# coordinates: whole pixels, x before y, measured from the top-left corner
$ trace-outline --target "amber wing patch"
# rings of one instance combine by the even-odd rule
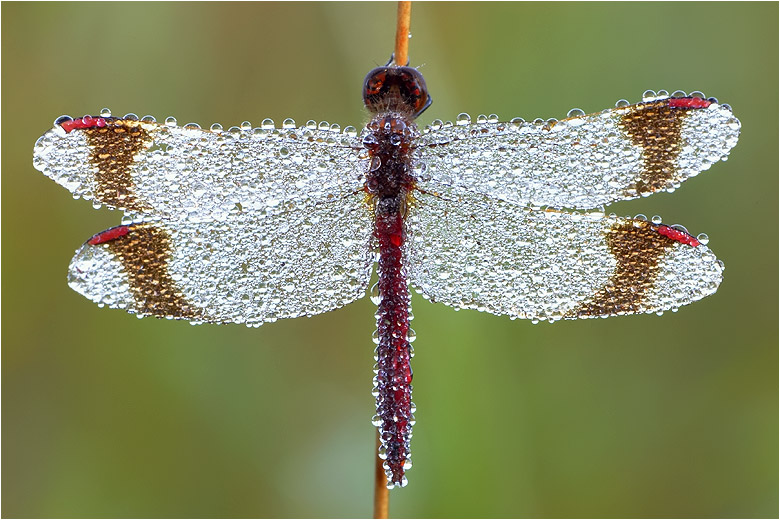
[[[644,166],[634,189],[640,194],[662,190],[672,183],[682,180],[677,174],[676,160],[681,150],[681,133],[683,119],[691,108],[669,106],[668,99],[637,105],[630,111],[621,117],[619,126],[631,140],[633,144],[641,147]]]
[[[94,196],[97,201],[111,206],[124,208],[128,210],[141,212],[149,209],[135,197],[133,181],[130,172],[135,156],[144,149],[147,143],[151,142],[151,137],[138,120],[108,119],[106,126],[89,128],[82,130],[85,134],[91,151],[90,160],[96,168]]]
[[[171,238],[164,229],[147,224],[131,225],[128,233],[105,243],[104,247],[108,248],[122,264],[127,276],[130,289],[137,304],[137,312],[160,317],[170,317],[190,319],[202,318],[200,310],[188,302],[170,275],[168,268],[170,257]]]
[[[644,297],[653,289],[656,282],[660,260],[673,245],[675,240],[659,234],[655,226],[648,222],[631,221],[613,226],[607,233],[605,239],[609,250],[617,262],[614,273],[605,285],[585,303],[567,314],[567,318],[608,316],[613,315],[642,313]]]

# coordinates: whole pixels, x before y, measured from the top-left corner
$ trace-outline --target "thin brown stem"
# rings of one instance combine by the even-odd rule
[[[374,507],[373,518],[378,519],[385,519],[389,518],[389,490],[387,487],[387,477],[383,465],[383,460],[379,457],[378,452],[381,441],[377,432],[377,443],[374,451],[375,465],[375,478],[374,501]]]
[[[394,60],[395,64],[401,66],[406,66],[409,60],[408,55],[408,48],[410,27],[411,7],[411,1],[398,1],[397,28],[395,43]]]

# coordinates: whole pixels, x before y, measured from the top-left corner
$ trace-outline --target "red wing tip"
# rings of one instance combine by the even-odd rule
[[[75,129],[100,128],[105,127],[107,123],[106,119],[102,117],[85,116],[82,118],[66,121],[60,123],[60,126],[68,133]]]
[[[679,98],[669,98],[668,102],[668,106],[672,108],[693,108],[695,109],[706,108],[710,106],[711,102],[706,99],[695,97],[683,97]]]
[[[96,245],[111,241],[126,235],[130,232],[130,226],[124,225],[122,226],[118,226],[101,232],[95,235],[86,242],[90,245]]]
[[[659,225],[657,228],[658,233],[680,243],[694,247],[696,247],[701,244],[695,237],[683,231],[664,225]]]

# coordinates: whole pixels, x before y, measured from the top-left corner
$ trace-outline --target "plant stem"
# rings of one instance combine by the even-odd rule
[[[381,445],[381,441],[377,431],[377,440],[376,447],[374,451],[375,465],[374,509],[373,518],[378,519],[385,519],[389,518],[389,490],[387,487],[387,477],[383,465],[383,461],[378,454],[378,450]]]
[[[395,64],[401,66],[406,66],[409,60],[408,55],[408,49],[410,25],[411,7],[411,1],[398,1],[397,27],[395,43],[394,60]]]

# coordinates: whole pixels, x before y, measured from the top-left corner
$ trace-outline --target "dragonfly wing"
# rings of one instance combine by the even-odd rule
[[[297,202],[303,199],[324,200],[349,194],[362,187],[362,174],[353,147],[357,147],[356,132],[343,133],[315,127],[272,129],[242,127],[229,130],[204,130],[194,125],[179,126],[129,118],[86,117],[57,124],[37,140],[34,151],[34,166],[77,196],[130,213],[174,219],[197,213],[202,218],[220,219],[234,209],[271,211],[287,202]]]
[[[72,288],[95,302],[137,314],[213,323],[244,323],[257,326],[277,319],[313,315],[343,306],[365,294],[373,263],[371,250],[372,230],[369,210],[361,195],[352,195],[339,201],[288,203],[284,212],[269,215],[258,213],[232,213],[221,221],[167,220],[120,226],[95,235],[77,251],[70,265],[69,283]]]
[[[740,124],[728,106],[697,98],[665,98],[553,122],[514,120],[508,123],[499,123],[485,118],[474,124],[432,125],[422,139],[415,152],[420,189],[448,196],[469,193],[478,193],[523,205],[586,209],[598,208],[614,201],[635,198],[663,190],[672,191],[682,182],[726,158],[739,136]]]
[[[601,213],[578,213],[533,210],[478,195],[463,196],[454,201],[419,192],[408,219],[409,243],[407,261],[410,282],[427,298],[458,308],[474,309],[517,318],[549,320],[660,312],[693,302],[715,292],[722,278],[722,266],[709,249],[687,233],[641,220],[608,217]]]

